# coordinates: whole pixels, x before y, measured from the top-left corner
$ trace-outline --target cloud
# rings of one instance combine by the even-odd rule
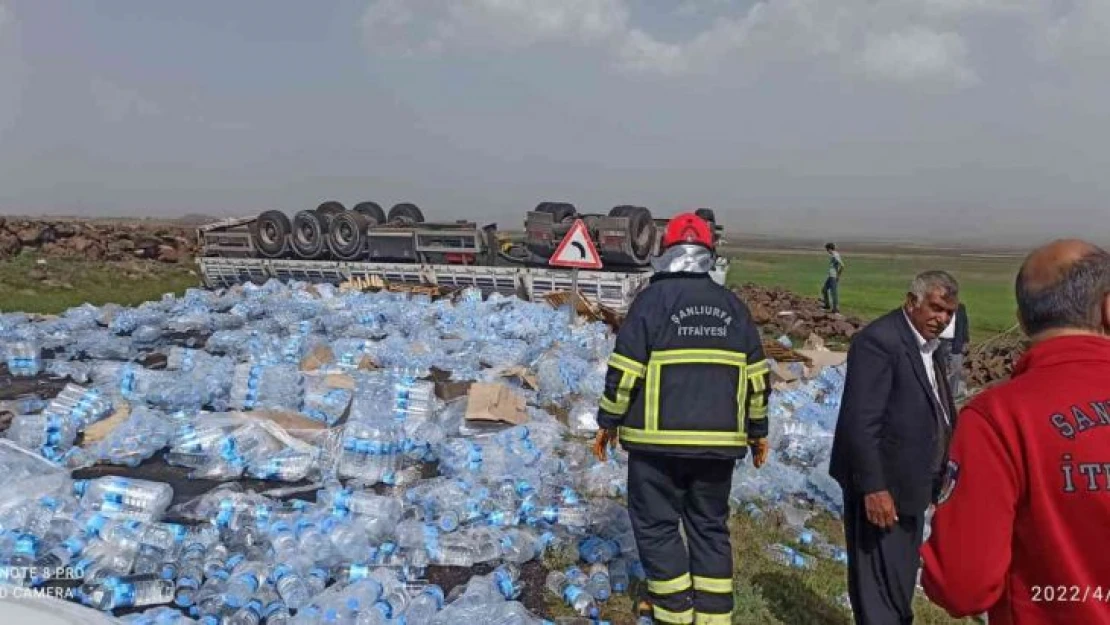
[[[920,83],[924,81],[932,81],[959,86],[975,85],[979,79],[969,66],[967,45],[960,35],[950,32],[940,32],[920,27],[913,27],[905,30],[871,37],[865,46],[860,61],[863,68],[872,77],[906,83]]]
[[[1082,59],[1081,51],[1094,49],[1110,55],[1110,3],[1103,0],[1074,0],[1068,5],[1051,5],[1041,0],[893,0],[877,3],[870,0],[765,0],[749,3],[714,0],[706,5],[687,2],[669,12],[692,22],[704,21],[702,30],[675,42],[632,19],[631,0],[373,0],[361,18],[365,41],[374,54],[447,54],[460,51],[521,50],[545,44],[576,45],[597,51],[614,68],[631,75],[669,77],[695,74],[742,72],[781,63],[802,63],[837,76],[866,78],[904,86],[967,88],[990,80],[989,72],[977,65],[977,49],[1019,37],[1022,48],[1013,51],[1020,59],[1040,54],[1054,62]]]
[[[148,117],[157,115],[161,113],[160,107],[135,90],[120,86],[103,78],[95,76],[90,79],[89,86],[94,103],[104,119],[109,122],[116,123],[128,121],[135,117]]]
[[[1110,3],[1103,0],[1074,0],[1067,5],[1072,9],[1054,16],[1043,39],[1049,54],[1054,58],[1084,63],[1096,63],[1105,69],[1105,64],[1110,58]]]
[[[591,45],[612,40],[628,30],[629,10],[623,0],[378,0],[371,3],[362,16],[362,25],[367,44],[371,49],[405,54],[436,53],[453,49],[515,49],[546,43],[567,43]]]

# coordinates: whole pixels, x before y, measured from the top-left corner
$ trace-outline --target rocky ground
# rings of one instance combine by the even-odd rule
[[[732,289],[749,305],[756,322],[761,325],[765,335],[776,338],[785,335],[799,345],[814,334],[822,338],[829,347],[846,348],[852,337],[867,324],[863,319],[832,314],[824,310],[817,299],[804,297],[780,288],[770,288],[748,283]],[[982,389],[1009,378],[1013,365],[1026,347],[1019,336],[1003,335],[980,345],[973,346],[965,360],[965,372],[969,389]]]
[[[970,389],[982,389],[1009,378],[1014,365],[1026,348],[1025,342],[1018,337],[1012,337],[1006,336],[997,341],[979,346],[973,346],[970,353],[965,359],[965,369],[967,376],[967,384]]]
[[[127,221],[89,221],[65,219],[34,220],[0,216],[0,261],[12,258],[24,251],[34,252],[47,257],[79,258],[91,261],[116,261],[135,258],[155,260],[168,263],[175,263],[196,253],[197,247],[194,229],[187,226],[161,222]]]
[[[846,343],[866,324],[862,319],[826,312],[818,300],[801,296],[781,288],[771,288],[748,283],[733,289],[741,299],[747,303],[757,324],[761,326],[765,334],[776,337],[784,335],[799,343],[808,339],[811,334],[816,334],[830,344]]]

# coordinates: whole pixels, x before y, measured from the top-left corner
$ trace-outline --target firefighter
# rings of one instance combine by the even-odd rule
[[[647,597],[637,608],[658,623],[728,625],[733,608],[732,553],[727,522],[733,469],[751,447],[754,467],[762,467],[767,455],[767,368],[758,330],[746,305],[732,292],[712,280],[709,274],[715,263],[714,236],[708,224],[694,214],[683,214],[669,221],[662,242],[664,252],[652,262],[655,270],[648,287],[634,300],[618,334],[608,366],[598,419],[601,428],[594,442],[594,454],[603,462],[614,439],[628,452],[628,504],[639,555],[647,575]],[[686,540],[678,533],[681,520]]]

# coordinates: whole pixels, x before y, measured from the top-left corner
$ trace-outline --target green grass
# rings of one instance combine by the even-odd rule
[[[1013,294],[1013,279],[1022,260],[1015,258],[993,258],[951,255],[947,256],[874,253],[854,256],[848,251],[844,255],[846,268],[840,283],[840,307],[844,313],[870,319],[896,308],[904,301],[909,282],[921,270],[942,269],[950,272],[960,283],[961,299],[967,307],[973,341],[980,341],[1014,327],[1016,306]],[[739,253],[732,260],[729,282],[735,284],[750,282],[766,286],[779,286],[805,296],[820,298],[829,260],[823,251],[815,253],[753,250]]]
[[[99,306],[109,302],[131,306],[147,301],[160,299],[163,293],[183,293],[186,288],[199,286],[200,282],[191,263],[163,264],[149,261],[87,262],[76,259],[46,258],[44,264],[39,264],[40,257],[24,254],[10,260],[0,262],[0,311],[57,314],[69,308],[88,303]]]
[[[810,570],[790,569],[774,563],[764,555],[763,546],[778,543],[788,544],[803,551],[810,550],[793,542],[783,517],[773,512],[758,522],[743,514],[734,515],[732,522],[732,542],[734,549],[734,584],[735,592],[734,625],[851,625],[850,611],[839,602],[847,591],[847,571],[844,565],[816,556],[817,568]],[[915,623],[922,625],[955,625],[974,621],[953,619],[919,593],[914,601]],[[633,625],[632,604],[627,596],[615,595],[603,606],[602,617],[615,625]],[[806,524],[831,542],[843,546],[843,530],[840,522],[827,514],[821,514]],[[573,554],[550,555],[546,562],[549,568],[563,570],[573,562]],[[548,593],[548,606],[553,616],[572,616],[570,609]]]

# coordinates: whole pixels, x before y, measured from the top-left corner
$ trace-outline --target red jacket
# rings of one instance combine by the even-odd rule
[[[1032,347],[1015,366],[1013,379],[979,395],[961,413],[952,442],[947,483],[938,500],[929,541],[923,547],[922,583],[928,596],[956,618],[988,612],[990,625],[1110,624],[1110,339],[1088,336],[1067,336],[1047,340]]]

